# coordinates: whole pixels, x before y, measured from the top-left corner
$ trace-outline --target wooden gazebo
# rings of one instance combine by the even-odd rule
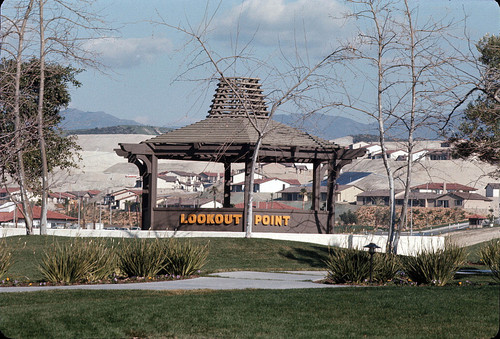
[[[253,231],[321,233],[331,232],[334,222],[335,184],[341,168],[356,158],[364,154],[364,150],[346,149],[322,139],[270,119],[258,78],[222,78],[219,82],[208,116],[203,120],[144,141],[138,144],[120,143],[120,148],[115,150],[118,155],[126,158],[138,167],[143,180],[142,211],[142,229],[163,230],[195,230],[244,231],[247,200],[246,194],[245,209],[236,209],[231,207],[231,163],[245,163],[245,189],[250,186],[251,159],[258,140],[258,129],[268,131],[264,134],[258,153],[258,163],[313,163],[312,208],[306,211],[261,210],[253,209]],[[213,209],[204,209],[161,207],[156,207],[158,159],[174,159],[224,163],[224,195],[223,208]],[[320,210],[320,183],[328,172],[328,189],[326,209]]]

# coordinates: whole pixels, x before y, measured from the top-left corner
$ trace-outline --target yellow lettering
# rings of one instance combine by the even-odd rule
[[[214,221],[214,214],[208,214],[206,217],[206,223],[208,224],[212,224],[216,223]]]
[[[262,218],[262,224],[267,226],[268,225],[270,224],[270,219],[269,215],[264,215]]]
[[[275,216],[275,218],[274,225],[277,226],[282,226],[282,222],[283,216],[280,216],[279,215]]]
[[[180,216],[180,220],[181,224],[186,224],[187,222],[187,220],[185,218],[185,214],[181,214]]]
[[[195,214],[191,214],[189,215],[188,216],[188,223],[193,224],[196,222],[197,218]]]
[[[229,214],[225,214],[227,215],[224,215],[224,223],[227,225],[232,223],[233,221],[233,215]]]
[[[260,215],[255,215],[254,217],[255,221],[254,219],[254,224],[256,225],[262,221],[262,216]]]
[[[288,222],[290,218],[290,216],[283,216],[284,224],[286,226],[288,226]]]
[[[222,224],[223,222],[223,215],[221,214],[216,214],[214,219],[216,224]]]
[[[237,226],[240,222],[240,220],[242,216],[243,215],[235,214],[233,216],[235,219],[235,223]]]
[[[200,224],[204,224],[206,221],[206,215],[204,214],[199,214],[197,218],[197,223]]]

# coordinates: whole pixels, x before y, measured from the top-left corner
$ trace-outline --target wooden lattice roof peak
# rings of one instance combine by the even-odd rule
[[[209,111],[208,118],[254,116],[260,118],[268,118],[269,115],[262,91],[259,78],[239,77],[224,77],[220,79]]]

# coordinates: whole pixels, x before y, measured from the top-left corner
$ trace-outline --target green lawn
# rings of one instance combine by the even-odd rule
[[[207,264],[204,269],[204,273],[219,271],[244,270],[258,270],[262,271],[277,270],[311,270],[324,268],[323,260],[328,254],[328,248],[324,246],[306,243],[260,239],[196,238],[191,239],[179,239],[179,241],[190,241],[197,244],[204,244],[209,243],[209,256]],[[55,241],[62,243],[70,240],[72,238],[45,236],[20,236],[6,238],[7,244],[12,250],[14,262],[7,275],[12,279],[24,280],[28,278],[33,281],[41,281],[42,277],[37,268],[41,257],[45,250]],[[118,246],[125,241],[130,241],[130,239],[110,239],[114,246]]]
[[[147,338],[171,338],[253,338],[257,337],[284,338],[491,338],[498,331],[499,285],[490,277],[464,277],[445,287],[390,286],[297,290],[189,291],[55,291],[0,294],[0,331],[10,338]],[[328,254],[328,247],[313,244],[257,239],[216,239],[190,239],[196,243],[209,243],[209,260],[204,272],[235,270],[301,270],[324,269],[322,261]],[[64,242],[70,239],[38,236],[6,238],[16,262],[9,272],[11,279],[42,279],[36,268],[41,254],[55,241]],[[475,262],[479,245],[467,249]],[[127,240],[114,240],[115,247]]]
[[[6,336],[15,338],[247,338],[488,338],[494,336],[498,328],[498,285],[466,287],[378,287],[288,290],[202,291],[180,292],[134,291],[56,291],[3,294],[0,300],[0,329]]]

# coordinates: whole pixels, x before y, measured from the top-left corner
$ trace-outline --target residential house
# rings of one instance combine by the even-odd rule
[[[470,212],[485,214],[488,214],[490,209],[493,209],[492,199],[488,198],[476,193],[466,192],[455,192],[450,192],[438,197],[436,207],[455,208],[459,208],[464,209]]]
[[[183,171],[177,170],[173,170],[175,171],[171,171],[160,173],[159,174],[159,175],[163,175],[174,176],[182,183],[193,183],[199,181],[199,178],[197,174],[190,172]]]
[[[437,200],[441,195],[437,193],[427,192],[410,191],[408,198],[408,205],[414,207],[435,207]],[[396,205],[403,205],[404,201],[404,191],[402,191],[395,195]]]
[[[335,193],[335,201],[338,202],[351,203],[355,203],[358,195],[364,191],[357,186],[351,185],[337,185]],[[277,193],[281,194],[281,201],[304,201],[304,195],[303,190],[306,189],[307,196],[311,196],[312,192],[312,186],[292,186],[278,192]],[[326,201],[327,197],[327,186],[320,186],[320,201]]]
[[[189,182],[180,182],[180,188],[186,191],[187,192],[204,192],[205,188],[204,184],[202,182],[198,181],[196,182],[191,183]]]
[[[10,202],[0,206],[0,226],[5,227],[22,228],[26,227],[24,216],[22,212],[21,204],[15,204]],[[47,211],[47,226],[50,228],[63,228],[79,219],[72,217],[53,211]],[[40,227],[41,209],[39,206],[33,206],[32,209],[33,223],[34,227]]]
[[[110,206],[113,209],[126,210],[130,208],[133,210],[136,208],[139,203],[141,198],[142,190],[121,189],[121,190],[116,191],[106,195],[105,198],[105,204]]]
[[[214,184],[215,183],[219,183],[223,181],[224,177],[224,173],[207,172],[203,172],[198,175],[198,176],[202,182],[206,183],[210,183]]]
[[[371,144],[360,148],[364,148],[366,151],[366,153],[365,153],[369,159],[373,159],[374,156],[382,151],[382,149],[380,145],[376,144]]]
[[[158,176],[157,185],[157,189],[168,189],[172,190],[181,188],[181,185],[179,180],[176,176],[164,175],[160,175]]]
[[[374,190],[372,191],[365,191],[357,195],[356,205],[382,205],[389,206],[390,190]],[[395,190],[395,195],[403,191],[401,190]]]
[[[304,192],[308,196],[312,195],[312,186],[292,186],[276,192],[281,195],[281,201],[304,201]],[[326,201],[327,190],[327,186],[320,186],[320,201]]]
[[[5,202],[11,201],[11,196],[15,198],[18,201],[20,201],[20,188],[18,187],[3,187],[1,188],[0,189],[0,203]],[[33,195],[30,191],[27,191],[27,196],[29,201],[34,202],[37,200],[37,197]]]
[[[48,197],[48,198],[52,203],[57,204],[66,204],[70,202],[72,200],[77,200],[77,196],[67,192],[49,192]]]
[[[242,171],[239,171],[232,175],[232,179],[231,184],[234,185],[235,183],[239,183],[244,182],[245,178],[245,174],[243,169]],[[254,173],[254,180],[261,179],[263,178],[263,175],[259,173]]]
[[[473,187],[468,186],[456,183],[427,183],[425,184],[418,185],[410,188],[412,192],[429,193],[444,194],[450,192],[470,192],[478,190]]]
[[[254,179],[254,192],[269,193],[276,193],[287,188],[291,186],[300,186],[300,182],[295,179],[290,179],[268,178],[264,178],[260,179]],[[240,182],[232,185],[232,192],[243,192],[245,188],[244,182]]]
[[[486,187],[485,186],[486,193],[486,197],[494,197],[499,198],[500,196],[500,183],[488,183]]]
[[[408,152],[401,150],[389,150],[386,152],[388,159],[391,159],[399,161],[403,161],[407,159],[408,153]],[[380,152],[375,153],[369,158],[374,159],[381,159],[383,158],[381,150]]]
[[[426,155],[425,156],[426,160],[431,160],[435,161],[436,160],[449,160],[452,158],[450,149],[430,149]]]
[[[300,208],[288,205],[278,201],[267,201],[255,202],[254,200],[253,204],[253,208],[260,209],[267,209],[288,210],[300,210]],[[242,208],[244,207],[244,203],[239,203],[235,205],[235,208]]]
[[[191,197],[172,197],[166,196],[158,202],[159,206],[170,207],[196,208],[222,208],[223,204],[219,201],[207,198]]]
[[[354,143],[349,146],[350,149],[355,149],[364,148],[370,145],[369,143],[361,141],[361,142]]]

